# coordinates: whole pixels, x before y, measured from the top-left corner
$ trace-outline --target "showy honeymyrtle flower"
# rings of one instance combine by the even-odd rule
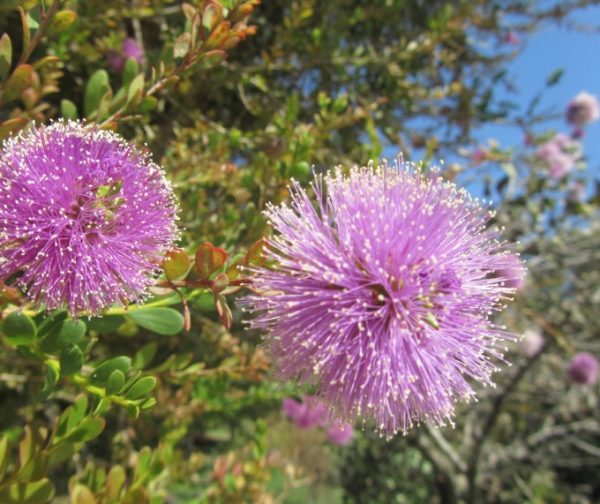
[[[567,122],[578,127],[582,127],[592,122],[597,121],[600,117],[600,104],[595,96],[586,92],[581,92],[572,99],[567,106],[566,115]]]
[[[523,335],[523,338],[520,342],[519,346],[521,351],[525,356],[530,358],[533,357],[539,353],[543,347],[545,343],[544,337],[538,329],[532,328],[526,330]]]
[[[307,395],[301,403],[292,398],[287,398],[282,401],[282,412],[292,420],[299,428],[308,429],[322,424],[325,420],[326,410],[323,404],[317,398]]]
[[[282,413],[295,423],[296,426],[302,429],[308,429],[316,427],[320,427],[324,429],[330,442],[340,445],[344,445],[349,443],[353,436],[353,427],[349,424],[337,421],[332,422],[327,413],[327,410],[323,403],[315,396],[308,395],[303,397],[302,403],[292,398],[287,398],[282,401]]]
[[[330,442],[334,444],[341,445],[347,445],[352,439],[354,432],[352,425],[345,423],[335,423],[328,428],[327,429],[327,437]]]
[[[517,33],[513,31],[508,31],[504,37],[504,42],[511,45],[519,45],[521,42],[520,38]]]
[[[489,155],[488,151],[483,148],[479,147],[478,146],[471,154],[471,162],[474,166],[478,165],[484,161],[488,159],[488,155]]]
[[[393,167],[385,165],[352,168],[347,176],[340,168],[315,180],[313,198],[297,183],[292,184],[291,205],[270,206],[265,214],[277,233],[268,240],[265,265],[253,267],[252,294],[242,302],[256,314],[250,325],[267,332],[264,340],[274,362],[276,376],[313,386],[335,420],[354,424],[355,417],[374,420],[380,433],[388,435],[409,429],[415,422],[426,421],[439,425],[452,419],[456,401],[474,398],[474,383],[492,384],[490,376],[503,360],[504,341],[516,338],[490,321],[490,315],[510,300],[516,289],[510,286],[521,279],[525,268],[514,268],[513,255],[499,237],[499,230],[486,226],[492,213],[454,184],[433,173],[424,176],[417,167],[400,161]]]
[[[160,260],[178,235],[176,224],[177,205],[170,185],[160,167],[153,163],[147,155],[127,143],[117,134],[78,122],[69,121],[36,127],[5,142],[0,151],[0,281],[15,280],[35,305],[50,310],[66,307],[71,315],[98,314],[115,303],[123,304],[143,299],[159,268]]]
[[[525,267],[521,259],[516,254],[508,254],[505,259],[505,265],[495,273],[498,277],[507,279],[505,281],[506,286],[515,290],[521,290],[525,284]]]
[[[144,56],[144,52],[142,48],[134,38],[125,38],[121,47],[121,51],[119,52],[111,50],[108,55],[108,62],[111,68],[116,72],[121,72],[127,59],[131,58],[135,60],[139,63],[142,63]]]
[[[537,155],[548,168],[551,176],[556,179],[561,179],[573,169],[578,159],[582,156],[582,152],[580,143],[561,133],[559,133],[550,140],[541,145],[537,150]]]
[[[595,356],[586,352],[582,352],[575,355],[569,363],[568,372],[572,381],[578,384],[593,384],[597,383],[600,364]]]

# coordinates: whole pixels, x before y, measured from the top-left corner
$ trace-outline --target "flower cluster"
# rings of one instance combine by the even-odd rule
[[[545,344],[545,340],[542,334],[539,329],[535,328],[529,328],[524,332],[523,337],[521,341],[519,346],[521,351],[526,357],[531,358],[537,355],[541,351]]]
[[[537,151],[537,155],[544,163],[548,168],[552,177],[556,179],[561,179],[566,175],[574,168],[576,163],[582,157],[582,151],[580,143],[566,135],[562,133],[558,133],[550,140],[541,145]]]
[[[48,126],[35,128],[7,141],[0,152],[0,281],[15,280],[25,290],[30,301],[49,310],[66,307],[71,315],[96,314],[115,303],[125,303],[141,299],[153,279],[162,256],[177,236],[176,219],[177,206],[172,190],[161,169],[147,158],[146,154],[136,150],[116,134],[77,122],[57,122]]]
[[[595,96],[586,92],[580,92],[568,104],[566,112],[566,118],[568,123],[580,128],[585,126],[590,123],[600,119],[600,104]]]
[[[514,337],[490,321],[489,316],[510,299],[525,272],[522,263],[515,267],[514,256],[499,239],[497,231],[486,226],[491,213],[461,189],[436,174],[423,175],[417,167],[399,161],[396,166],[354,167],[347,176],[339,169],[313,184],[317,204],[298,183],[293,184],[291,205],[271,206],[266,213],[277,234],[268,241],[267,266],[254,268],[253,290],[244,303],[257,313],[250,325],[268,332],[265,339],[280,378],[316,386],[317,395],[340,421],[353,422],[356,417],[375,420],[378,431],[390,435],[423,420],[439,425],[452,418],[456,400],[474,397],[473,381],[492,384],[490,377],[501,360],[504,341]]]
[[[597,382],[600,369],[600,364],[595,356],[586,352],[580,352],[573,357],[568,366],[568,373],[573,382],[580,384],[594,384]]]
[[[321,427],[325,429],[329,441],[338,445],[345,445],[349,443],[353,436],[353,429],[352,425],[347,423],[336,421],[331,422],[328,417],[326,408],[320,400],[313,396],[304,396],[303,402],[299,402],[292,398],[286,398],[282,403],[282,412],[296,424],[300,429],[307,429],[315,427]]]
[[[116,72],[121,72],[127,60],[131,58],[141,64],[144,59],[144,50],[134,38],[125,38],[122,44],[120,52],[111,50],[108,55],[108,65]]]

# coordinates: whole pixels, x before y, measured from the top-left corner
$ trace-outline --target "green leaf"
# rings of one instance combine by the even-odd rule
[[[103,99],[111,90],[108,73],[104,70],[97,70],[91,77],[86,86],[84,97],[84,113],[86,117],[91,117],[99,108]]]
[[[158,105],[158,101],[156,97],[152,96],[148,96],[144,97],[140,105],[139,106],[139,112],[144,113],[150,112],[156,109]]]
[[[38,21],[32,16],[30,12],[26,12],[28,24],[30,29],[37,30],[39,27],[40,26]]]
[[[137,464],[134,475],[134,485],[143,482],[148,474],[150,469],[150,465],[152,457],[152,450],[148,446],[144,446],[138,453]]]
[[[42,388],[40,394],[42,398],[46,398],[53,391],[58,380],[60,375],[59,372],[59,367],[57,362],[50,359],[46,361],[46,365],[43,390]]]
[[[126,480],[126,474],[124,468],[120,465],[114,465],[110,470],[107,476],[106,488],[107,496],[109,500],[112,498],[116,500]]]
[[[50,502],[54,495],[54,488],[52,483],[46,478],[34,482],[14,484],[0,491],[0,501],[4,504],[43,504]]]
[[[227,299],[221,294],[215,294],[215,303],[218,315],[225,328],[229,329],[232,323],[233,317],[230,307],[228,306]]]
[[[75,448],[74,444],[67,442],[62,442],[52,447],[48,451],[48,466],[53,466],[61,463],[71,458],[75,452]]]
[[[205,242],[197,248],[195,255],[195,270],[199,277],[204,280],[208,280],[211,275],[222,268],[225,264],[227,259],[227,251],[215,246],[208,242]]]
[[[141,410],[139,406],[135,404],[131,403],[127,408],[128,414],[132,420],[134,420],[138,418]]]
[[[157,402],[157,400],[153,397],[148,397],[140,406],[143,411],[145,411],[151,409]]]
[[[56,13],[49,24],[48,28],[48,32],[51,36],[59,34],[64,31],[68,29],[76,20],[78,16],[74,11],[68,9]]]
[[[203,312],[212,312],[216,311],[215,299],[213,294],[208,292],[204,292],[193,298],[193,303],[194,307]]]
[[[48,457],[46,452],[42,451],[35,454],[35,456],[20,468],[15,480],[18,482],[22,482],[35,481],[40,479],[46,474],[47,462]]]
[[[99,416],[105,415],[108,411],[110,409],[111,403],[111,399],[107,397],[103,397],[105,398],[100,399],[97,404],[93,411],[94,415]]]
[[[125,374],[121,371],[119,369],[115,369],[110,375],[106,383],[105,389],[108,394],[114,394],[118,392],[124,386],[125,382]]]
[[[67,99],[61,99],[61,114],[63,118],[70,119],[78,119],[78,113],[76,105],[71,101]]]
[[[5,435],[0,438],[0,481],[4,480],[4,475],[8,466],[10,456],[8,439]]]
[[[92,491],[86,486],[77,482],[70,490],[70,504],[97,504],[97,501]]]
[[[140,100],[142,96],[144,90],[145,80],[143,74],[138,74],[133,80],[130,85],[127,92],[127,104],[131,106],[135,106]]]
[[[223,13],[222,6],[215,2],[210,2],[206,7],[202,15],[202,24],[208,32],[211,32],[222,20]]]
[[[166,253],[162,263],[162,267],[165,272],[166,277],[170,280],[174,280],[179,278],[186,274],[189,269],[190,263],[190,259],[186,251],[180,248],[174,248]]]
[[[105,361],[98,365],[90,377],[90,382],[95,385],[99,385],[104,386],[108,380],[113,371],[117,370],[121,371],[124,375],[128,372],[131,366],[131,358],[124,356],[121,356],[112,358]]]
[[[105,419],[98,417],[90,417],[85,419],[71,432],[66,436],[65,440],[73,443],[88,442],[100,435],[104,429],[105,425]]]
[[[6,138],[12,134],[17,132],[24,128],[30,121],[30,119],[23,117],[19,117],[17,118],[9,119],[1,123],[0,124],[0,141]]]
[[[252,244],[249,248],[246,254],[244,261],[245,265],[255,265],[260,266],[265,263],[265,259],[264,255],[267,244],[264,239],[260,239]]]
[[[142,308],[130,311],[128,314],[139,326],[161,335],[173,335],[182,331],[184,324],[184,319],[181,313],[174,309],[162,307],[156,308]]]
[[[2,325],[2,331],[6,340],[11,344],[16,345],[26,345],[30,344],[35,340],[37,333],[36,327],[32,319],[26,315],[19,312],[11,312],[5,319]]]
[[[73,374],[79,371],[83,365],[84,357],[82,352],[78,346],[72,345],[67,345],[63,350],[60,357],[60,365],[61,375],[66,376]]]
[[[144,369],[151,363],[155,356],[157,351],[158,346],[156,342],[150,342],[142,347],[134,356],[132,362],[132,368],[135,370],[140,370]]]
[[[143,398],[149,395],[155,387],[157,382],[156,378],[152,376],[144,376],[134,383],[130,389],[125,393],[125,398],[131,400],[138,400]]]
[[[31,86],[33,78],[33,69],[31,65],[27,64],[21,64],[15,69],[6,82],[4,92],[3,98],[5,102],[8,102],[19,97],[25,89]]]
[[[41,451],[45,445],[48,433],[46,425],[38,421],[34,421],[30,424],[25,426],[23,430],[19,444],[19,461],[22,468],[35,458]],[[29,468],[35,472],[35,468]],[[39,479],[38,475],[35,479]]]
[[[189,32],[185,32],[180,35],[176,38],[174,45],[173,55],[176,59],[184,57],[187,53],[190,48],[191,35]]]
[[[81,320],[65,320],[63,322],[53,325],[45,336],[40,340],[40,349],[45,352],[50,353],[60,353],[65,346],[70,345],[75,345],[80,342],[84,336],[87,329],[86,324]]]
[[[36,316],[36,321],[38,324],[38,337],[41,338],[47,334],[53,329],[61,324],[67,317],[67,313],[64,311],[56,311],[49,317],[40,314]]]
[[[10,38],[8,34],[4,33],[0,39],[0,81],[2,81],[8,76],[12,62],[12,43]]]
[[[107,315],[107,316],[91,318],[88,323],[89,325],[89,329],[94,331],[100,334],[108,334],[116,332],[119,327],[125,322],[125,318],[120,315]]]
[[[80,394],[75,400],[73,404],[66,409],[60,416],[54,438],[55,442],[61,439],[62,437],[70,432],[80,423],[84,416],[88,406],[88,400],[86,394]]]
[[[29,49],[31,38],[29,16],[24,9],[19,9],[19,11],[22,27],[22,51],[25,52]]]
[[[289,172],[290,177],[301,180],[305,179],[309,176],[311,171],[311,167],[309,163],[305,161],[301,161],[294,164],[291,168]]]
[[[128,58],[125,63],[122,73],[122,81],[124,86],[128,86],[139,73],[139,65],[138,61],[134,58]]]
[[[551,74],[547,76],[546,80],[546,84],[549,88],[559,83],[565,73],[565,69],[559,68],[551,73]]]

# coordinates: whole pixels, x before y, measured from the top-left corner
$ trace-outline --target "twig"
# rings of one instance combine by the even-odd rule
[[[453,448],[439,430],[439,429],[431,427],[432,426],[428,425],[426,427],[429,434],[439,447],[453,463],[459,471],[463,472],[467,472],[467,466],[460,456]]]
[[[36,46],[38,45],[45,33],[45,30],[48,24],[59,7],[60,1],[56,0],[44,14],[41,20],[40,25],[35,35],[31,40],[29,45],[23,51],[18,64],[23,64],[28,60]],[[21,6],[19,9],[23,17],[25,14]]]

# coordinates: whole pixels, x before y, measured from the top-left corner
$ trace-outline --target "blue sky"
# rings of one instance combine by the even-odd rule
[[[581,91],[587,91],[600,98],[600,6],[596,5],[579,11],[572,19],[597,32],[586,33],[570,30],[565,26],[558,26],[552,22],[545,25],[537,32],[523,38],[522,42],[523,52],[509,65],[509,71],[518,90],[518,100],[525,106],[537,92],[544,87],[546,77],[558,68],[562,68],[566,72],[559,83],[546,91],[542,103],[544,108],[551,107],[559,111],[563,110],[570,99]],[[583,144],[589,163],[588,167],[596,173],[600,172],[600,120],[587,127]],[[504,145],[516,145],[522,142],[521,132],[505,127],[495,127],[482,130],[481,135],[482,140],[493,137],[497,139]],[[568,133],[569,129],[563,119],[550,124],[556,129]]]

